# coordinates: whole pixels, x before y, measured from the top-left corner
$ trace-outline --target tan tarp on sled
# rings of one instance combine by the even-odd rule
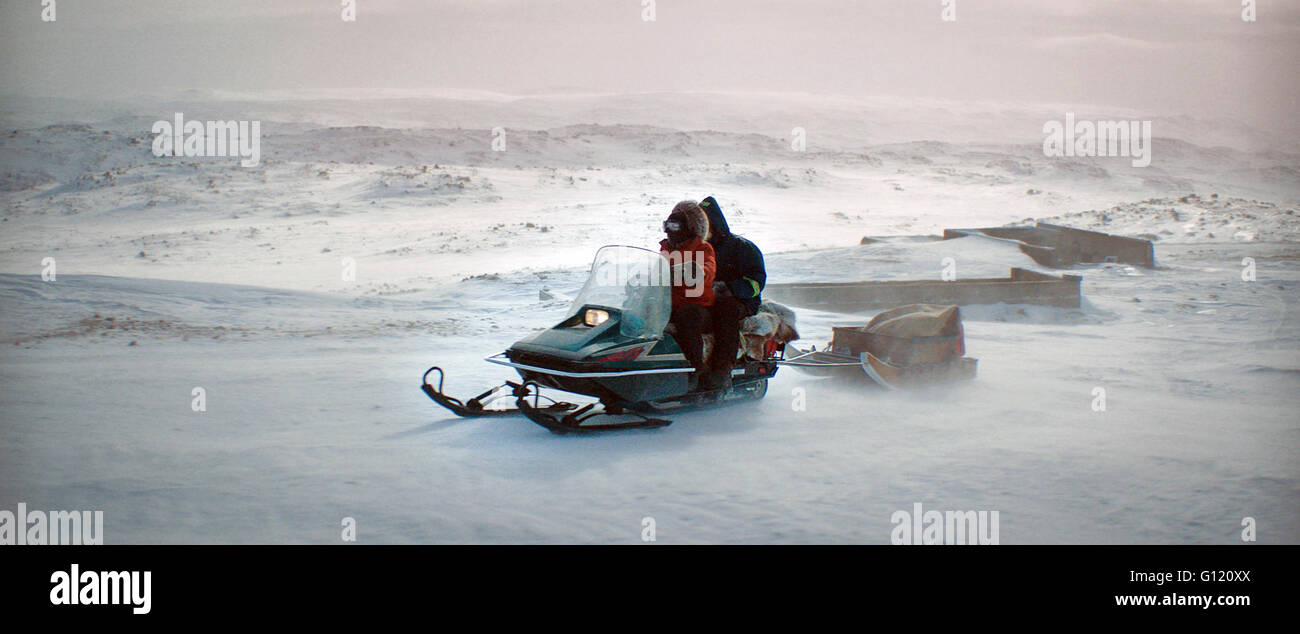
[[[855,356],[866,351],[884,361],[897,366],[907,366],[945,362],[964,355],[964,337],[959,307],[927,304],[910,304],[885,311],[877,315],[864,327],[833,327],[833,352]]]

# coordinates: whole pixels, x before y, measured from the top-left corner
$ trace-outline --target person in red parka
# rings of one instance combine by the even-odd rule
[[[711,322],[710,308],[714,301],[713,285],[716,272],[716,261],[713,249],[708,242],[709,232],[708,216],[697,202],[688,200],[676,204],[663,226],[667,237],[660,242],[661,252],[668,260],[672,273],[672,310],[670,321],[675,327],[675,338],[688,362],[697,370],[700,389],[713,389],[703,353],[702,335],[709,330]]]

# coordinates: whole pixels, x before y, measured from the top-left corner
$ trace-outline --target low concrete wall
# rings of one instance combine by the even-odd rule
[[[1000,227],[944,230],[944,240],[953,239],[977,234],[1017,243],[1021,250],[1041,265],[1055,267],[1064,267],[1079,263],[1095,263],[1114,262],[1132,264],[1150,268],[1155,266],[1153,244],[1149,241],[1039,222],[1033,227]]]
[[[1008,278],[976,278],[951,281],[876,281],[837,283],[770,284],[762,291],[765,298],[795,306],[835,312],[850,313],[920,303],[952,305],[1005,304],[1030,304],[1073,308],[1081,306],[1080,276],[1065,275],[1060,278],[1013,267]]]
[[[1119,236],[1098,232],[1078,229],[1038,222],[1037,227],[1060,232],[1060,238],[1055,246],[1062,261],[1096,263],[1113,261],[1138,265],[1153,269],[1155,265],[1153,244],[1148,240]]]

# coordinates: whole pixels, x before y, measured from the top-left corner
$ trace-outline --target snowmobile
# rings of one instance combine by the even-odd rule
[[[666,259],[658,252],[631,246],[611,245],[598,249],[586,282],[560,323],[520,340],[501,353],[485,358],[489,362],[515,369],[521,380],[507,381],[464,402],[443,392],[444,371],[435,365],[425,372],[421,388],[431,399],[462,417],[510,416],[520,413],[539,425],[557,434],[663,427],[673,422],[663,416],[670,411],[719,406],[762,398],[784,352],[784,344],[769,344],[757,360],[748,354],[738,359],[731,371],[731,386],[713,390],[699,389],[697,377],[674,338],[669,320],[671,309],[671,270]],[[596,401],[581,405],[554,399],[544,392],[552,390],[591,397]],[[499,401],[514,398],[513,407],[501,407]],[[436,374],[437,385],[429,381]]]

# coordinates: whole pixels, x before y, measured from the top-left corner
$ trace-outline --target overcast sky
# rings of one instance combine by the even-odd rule
[[[1300,94],[1300,1],[1258,0],[1257,22],[1242,22],[1240,0],[955,0],[957,21],[942,22],[943,0],[655,0],[655,22],[642,21],[645,0],[357,0],[357,21],[342,22],[340,0],[56,0],[57,22],[41,22],[41,0],[4,0],[0,5],[0,92],[33,96],[132,97],[199,89],[241,92],[331,90],[353,91],[479,89],[516,94],[542,92],[620,92],[727,89],[1115,105],[1165,113],[1230,115],[1259,124],[1294,119]]]

